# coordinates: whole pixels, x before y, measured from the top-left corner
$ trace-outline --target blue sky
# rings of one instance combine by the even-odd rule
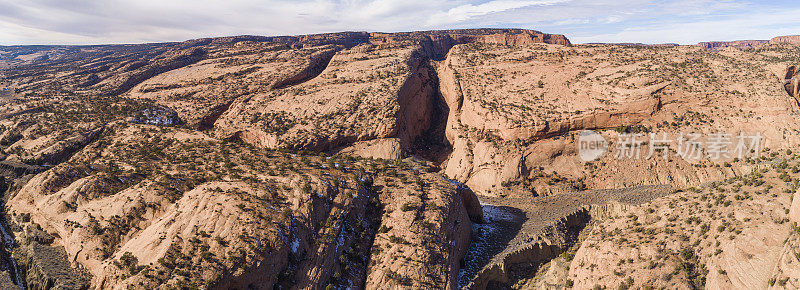
[[[256,35],[288,35],[343,31],[380,31],[387,32],[440,29],[494,27],[525,28],[566,35],[575,43],[598,42],[626,42],[694,44],[701,41],[753,39],[768,39],[775,36],[800,34],[800,1],[739,1],[643,0],[623,1],[605,0],[595,1],[573,0],[492,0],[470,1],[404,0],[230,0],[226,1],[182,0],[0,0],[0,45],[25,44],[86,44],[178,41],[203,37],[249,34]]]

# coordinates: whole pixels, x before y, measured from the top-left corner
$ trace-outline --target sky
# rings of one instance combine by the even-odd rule
[[[347,31],[393,32],[440,29],[477,28],[524,28],[565,35],[574,43],[607,42],[669,43],[692,44],[703,41],[755,39],[768,39],[775,36],[800,34],[800,0],[751,1],[633,0],[629,1],[607,0],[592,1],[578,0],[463,0],[449,1],[427,0],[238,0],[217,1],[199,0],[0,0],[0,45],[39,44],[92,44],[179,41],[197,38],[238,35],[256,35],[275,36]]]

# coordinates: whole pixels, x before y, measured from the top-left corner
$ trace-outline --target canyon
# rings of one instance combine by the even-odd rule
[[[797,148],[800,138],[797,37],[780,37],[767,41],[713,42],[690,45],[572,44],[565,36],[520,29],[469,29],[391,33],[349,32],[296,36],[241,36],[199,39],[172,43],[82,46],[0,46],[0,189],[3,199],[0,287],[7,288],[118,289],[171,288],[238,289],[440,288],[455,289],[598,287],[735,288],[800,287],[796,256],[800,248],[796,194],[800,181]],[[683,136],[688,133],[711,135],[722,131],[731,135],[758,133],[764,142],[740,159],[732,155],[720,160],[680,158],[675,147],[656,150],[654,144],[642,143],[646,158],[619,158],[626,134]],[[578,147],[582,132],[592,130],[610,143],[608,152],[593,161],[580,160]]]

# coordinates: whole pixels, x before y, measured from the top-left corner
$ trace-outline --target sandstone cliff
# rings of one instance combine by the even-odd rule
[[[13,193],[7,205],[16,229],[40,228],[49,245],[64,247],[66,260],[90,273],[92,287],[117,289],[137,285],[185,287],[189,285],[217,288],[270,288],[276,285],[305,288],[354,285],[378,288],[391,284],[440,288],[453,287],[458,266],[468,244],[471,222],[466,212],[475,212],[475,204],[466,204],[464,199],[475,200],[450,182],[434,174],[412,174],[409,169],[390,169],[398,165],[407,168],[407,163],[385,164],[303,156],[299,161],[292,154],[264,153],[254,148],[220,143],[202,134],[184,130],[160,130],[150,126],[116,123],[104,138],[85,148],[69,160],[35,177]],[[398,180],[417,179],[414,183],[398,186]],[[212,169],[215,162],[224,162],[223,170]],[[32,236],[25,231],[16,233],[18,237]],[[405,256],[406,261],[397,261],[397,255]],[[67,283],[58,277],[53,283]],[[198,167],[198,158],[207,160]],[[417,261],[420,267],[407,267]],[[42,262],[29,262],[41,266]]]
[[[216,134],[223,137],[236,135],[246,142],[260,147],[323,151],[350,146],[354,143],[379,139],[397,142],[401,150],[409,150],[416,138],[430,126],[434,92],[433,73],[418,48],[397,47],[385,49],[375,49],[365,53],[354,50],[343,51],[334,55],[329,64],[318,77],[291,87],[237,99],[215,124]],[[253,119],[263,121],[252,124]]]
[[[797,257],[792,252],[798,250],[798,235],[787,219],[791,195],[785,191],[784,184],[778,178],[780,169],[776,170],[765,164],[763,171],[714,183],[706,187],[692,189],[657,199],[650,203],[628,208],[622,214],[604,219],[592,229],[571,262],[568,275],[576,288],[603,286],[689,288],[721,289],[742,288],[793,288],[799,286]],[[796,157],[788,157],[790,166],[796,166]],[[724,192],[735,192],[732,198]]]
[[[794,36],[783,36],[775,37],[770,40],[770,43],[781,43],[796,44],[800,44],[800,36],[796,35],[792,35]]]
[[[698,46],[573,45],[563,36],[513,28],[391,33],[354,32],[282,37],[238,36],[173,43],[83,47],[63,46],[2,48],[2,84],[13,89],[0,96],[0,191],[6,192],[9,236],[4,236],[0,259],[12,284],[88,287],[309,288],[455,288],[471,284],[477,288],[511,284],[562,287],[571,279],[576,287],[633,285],[696,286],[706,266],[705,284],[720,288],[759,288],[774,278],[774,285],[797,285],[794,255],[799,241],[789,226],[797,215],[785,192],[796,191],[796,163],[782,165],[776,154],[794,162],[790,150],[800,144],[796,60],[800,47],[779,43],[706,44],[710,47],[737,45],[753,49],[721,49],[711,52]],[[619,138],[627,133],[668,133],[673,137],[686,132],[712,133],[721,130],[731,134],[760,132],[764,138],[762,157],[713,161],[664,158],[618,159]],[[657,208],[630,206],[631,195],[610,204],[591,188],[658,188],[659,183],[684,188],[749,174],[768,174],[769,188],[755,186],[755,179],[735,179],[731,184],[656,200]],[[579,159],[576,145],[580,131],[592,129],[611,142],[609,153],[590,163]],[[690,270],[674,273],[675,280],[641,280],[665,274],[677,265]],[[617,229],[630,239],[648,233],[639,249],[620,239]],[[711,220],[721,238],[696,233]],[[588,226],[587,216],[614,232]],[[675,252],[688,244],[698,247],[696,252]],[[743,250],[751,247],[759,258],[750,258]],[[652,254],[654,266],[638,257]]]

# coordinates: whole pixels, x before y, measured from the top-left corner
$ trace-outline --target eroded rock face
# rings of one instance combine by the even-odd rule
[[[382,138],[384,139],[379,139],[357,142],[338,151],[339,154],[346,154],[368,158],[385,159],[403,159],[403,150],[399,138]]]
[[[383,219],[382,228],[379,232],[372,247],[366,289],[379,289],[388,287],[455,289],[460,262],[463,258],[470,241],[471,221],[457,188],[439,176],[430,179],[425,177],[416,184],[422,188],[407,187],[380,197],[391,203]],[[449,201],[450,196],[456,196],[455,202]],[[445,245],[438,240],[449,240]]]
[[[732,133],[759,131],[766,139],[764,147],[783,150],[800,142],[793,130],[800,126],[792,112],[798,107],[783,91],[797,98],[797,68],[786,69],[783,90],[771,75],[782,73],[795,49],[792,45],[766,44],[748,50],[724,49],[715,54],[695,46],[570,45],[566,37],[525,30],[480,29],[399,33],[343,33],[282,37],[247,36],[128,46],[1,48],[3,85],[14,89],[0,97],[0,174],[7,178],[9,222],[28,253],[63,247],[67,264],[90,272],[90,288],[154,287],[263,288],[281,287],[454,288],[474,222],[490,228],[477,194],[501,198],[536,195],[572,198],[575,190],[661,184],[689,187],[761,170],[756,160],[730,160],[728,165],[673,159],[620,160],[610,153],[591,163],[577,160],[576,139],[580,130],[593,129],[612,142],[624,133],[677,132],[710,133],[725,127]],[[768,235],[788,228],[785,195],[769,200],[778,188],[757,198],[774,220],[761,227],[730,221],[746,230],[723,245],[721,258],[737,261],[726,264],[714,259],[707,264],[741,272],[750,268],[780,265],[782,272],[759,272],[756,281],[797,276],[792,257],[798,243],[795,234]],[[574,265],[560,272],[580,275],[576,285],[590,287],[599,281],[614,284],[612,255],[639,255],[600,233],[592,240],[615,251],[605,252],[585,246],[577,256],[608,261],[601,272]],[[511,262],[544,261],[567,249],[538,246],[520,234]],[[668,219],[670,202],[684,206],[706,205],[711,195],[658,202],[660,209],[633,208],[644,217]],[[761,285],[728,280],[723,274],[708,276],[709,286],[755,288]],[[509,281],[505,261],[477,282]],[[547,199],[525,215],[541,221],[553,212]],[[620,217],[631,208],[593,209],[591,215]],[[49,283],[52,273],[41,267],[28,278]],[[670,270],[683,262],[672,255],[661,265]],[[133,124],[127,119],[154,107],[165,110],[143,115]],[[751,247],[765,260],[749,259],[742,251]],[[441,159],[423,155],[438,146]],[[187,127],[159,126],[176,122],[178,115]],[[761,191],[750,187],[736,201]],[[668,289],[691,283],[658,283]],[[410,155],[424,161],[397,161]],[[797,221],[793,203],[788,221]],[[697,257],[715,254],[708,247]]]
[[[791,66],[787,68],[783,82],[785,90],[789,95],[797,100],[800,100],[800,68],[796,66]]]
[[[244,141],[260,147],[324,151],[346,146],[359,141],[392,138],[398,141],[402,150],[407,150],[418,136],[430,126],[434,92],[433,72],[419,48],[411,47],[383,48],[364,53],[353,50],[342,51],[333,56],[325,70],[316,78],[294,86],[238,99],[214,125],[217,136],[230,136],[236,134]],[[380,156],[397,155],[389,152]]]
[[[104,81],[100,86],[105,86],[111,95],[118,95],[128,91],[135,86],[144,81],[160,74],[198,62],[205,56],[206,51],[199,48],[192,48],[184,50],[169,51],[163,55],[163,59],[157,59],[145,64],[133,64],[127,67],[123,67],[126,71]]]
[[[296,83],[315,76],[339,47],[323,46],[306,49],[291,49],[280,43],[238,42],[213,49],[203,60],[191,65],[172,70],[145,80],[133,87],[126,95],[132,98],[152,101],[159,105],[168,107],[176,111],[187,124],[202,130],[211,130],[217,120],[230,106],[238,98],[269,91],[274,88]]]
[[[547,34],[532,30],[514,29],[466,29],[464,30],[450,30],[428,31],[401,33],[372,33],[370,36],[370,42],[377,44],[405,43],[410,44],[414,44],[422,46],[428,57],[435,59],[443,59],[452,47],[459,44],[480,43],[509,45],[514,46],[525,46],[537,43],[543,43],[565,45],[571,44],[569,40],[563,35],[559,35]]]
[[[35,178],[20,189],[8,203],[8,210],[23,229],[27,223],[34,223],[57,238],[52,244],[63,246],[70,261],[74,261],[89,271],[93,277],[92,286],[105,288],[117,285],[147,283],[179,285],[188,282],[202,284],[206,281],[239,288],[251,284],[266,287],[273,284],[286,259],[263,260],[263,255],[279,257],[288,255],[288,245],[281,237],[287,233],[289,218],[264,208],[247,210],[258,202],[236,192],[258,191],[241,182],[202,182],[204,177],[167,174],[151,174],[126,161],[140,153],[116,151],[122,148],[97,144],[82,151],[72,159]],[[112,139],[146,150],[163,146],[167,143],[137,144],[135,140],[143,141],[130,129],[142,127],[131,126],[127,129],[119,129]],[[171,275],[145,276],[150,271],[187,271],[195,267],[206,269],[182,280]],[[190,135],[178,140],[190,143],[203,141],[202,135]],[[260,246],[261,250],[244,253],[229,250],[246,249],[248,244]],[[90,169],[104,160],[112,162],[112,167]],[[160,167],[151,158],[150,170]],[[108,157],[97,160],[94,154],[103,153]],[[273,216],[274,224],[259,217]],[[254,272],[266,273],[273,275],[255,275]],[[132,258],[122,258],[132,254]]]
[[[454,150],[442,165],[444,174],[468,185],[478,193],[491,195],[514,192],[555,193],[577,189],[586,184],[590,187],[622,187],[634,185],[667,184],[690,186],[748,170],[747,166],[726,168],[699,167],[682,159],[662,160],[658,158],[634,160],[617,160],[611,152],[595,162],[605,165],[589,173],[577,157],[576,134],[582,130],[600,131],[608,141],[615,141],[622,132],[636,133],[630,129],[639,130],[647,140],[647,132],[659,132],[677,136],[683,126],[695,131],[713,131],[715,127],[698,119],[714,119],[732,132],[760,132],[768,139],[784,139],[774,126],[783,122],[797,123],[785,113],[794,111],[797,103],[778,90],[777,86],[765,86],[771,81],[767,74],[753,72],[745,67],[754,64],[765,67],[780,65],[763,59],[762,53],[781,53],[784,48],[768,45],[756,50],[719,52],[734,61],[709,64],[689,64],[690,59],[715,59],[716,54],[693,47],[659,47],[604,45],[577,46],[535,45],[522,47],[484,44],[455,45],[445,60],[437,66],[440,91],[449,109],[445,137]],[[761,110],[734,94],[723,94],[710,87],[740,88],[746,82],[748,92],[766,103],[775,104],[774,111],[784,112],[759,125],[739,114],[737,108],[749,108],[755,114]],[[736,81],[719,78],[698,78],[692,71],[705,71],[711,67],[728,67],[744,77]],[[711,110],[723,104],[738,104],[735,110]],[[562,186],[551,186],[565,179],[573,179]],[[602,171],[615,167],[614,173]]]
[[[462,189],[433,173],[418,174],[403,163],[357,162],[342,158],[298,157],[282,153],[265,153],[252,147],[230,146],[196,131],[119,122],[111,126],[107,135],[79,152],[68,161],[36,176],[12,194],[7,206],[18,237],[32,237],[22,244],[37,253],[35,242],[63,248],[67,270],[70,262],[90,273],[92,287],[111,288],[139,285],[203,285],[219,289],[253,287],[264,289],[279,285],[294,287],[365,285],[369,288],[381,288],[387,285],[426,285],[437,288],[451,287],[469,240],[471,225],[464,199],[477,200]],[[212,169],[220,156],[225,156],[226,170]],[[52,271],[40,270],[45,280]],[[397,184],[397,178],[416,182]],[[398,263],[398,255],[407,261]],[[418,261],[418,267],[407,266]]]
[[[571,279],[575,288],[622,285],[630,287],[702,288],[711,289],[790,287],[796,287],[800,282],[797,275],[800,268],[795,257],[786,258],[786,253],[796,252],[800,247],[800,236],[789,222],[780,221],[792,216],[784,210],[789,206],[792,193],[769,194],[760,183],[740,185],[742,180],[758,180],[785,189],[775,170],[766,170],[762,173],[716,182],[712,187],[693,189],[657,199],[649,203],[625,209],[617,214],[599,219],[575,254],[565,277]],[[732,189],[744,192],[757,191],[744,200],[718,193]],[[714,198],[725,206],[702,206],[708,202],[715,203]],[[702,196],[717,196],[703,202]],[[796,160],[791,157],[790,166],[795,166]],[[616,276],[599,273],[622,273]]]
[[[52,247],[43,245],[36,241],[31,241],[15,250],[15,256],[18,260],[20,266],[25,269],[25,281],[29,288],[36,289],[88,289],[90,285],[88,276],[85,271],[73,269],[62,246]]]

